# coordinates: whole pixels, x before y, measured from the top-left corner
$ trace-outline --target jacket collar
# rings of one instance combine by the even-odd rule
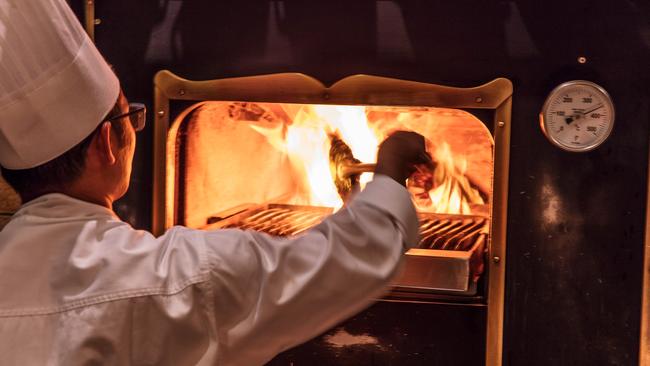
[[[117,215],[111,210],[100,205],[74,198],[61,193],[49,193],[41,196],[26,203],[21,206],[14,216],[17,217],[25,215],[45,217],[84,217],[109,216],[117,218]]]

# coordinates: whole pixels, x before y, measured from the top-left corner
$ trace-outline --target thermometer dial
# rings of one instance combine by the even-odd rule
[[[577,152],[585,152],[596,148],[606,140],[612,131],[615,116],[613,103],[609,95],[601,86],[588,81],[576,80],[561,84],[552,91],[547,98],[540,114],[540,122],[542,130],[551,143],[566,151]]]

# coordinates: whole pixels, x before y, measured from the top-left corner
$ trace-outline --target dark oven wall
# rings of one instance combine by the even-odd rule
[[[458,86],[472,86],[503,76],[514,82],[509,202],[506,311],[504,365],[634,365],[638,351],[649,122],[650,6],[646,0],[608,1],[397,1],[281,1],[257,2],[197,0],[96,1],[96,17],[102,20],[96,28],[97,44],[118,73],[129,98],[152,104],[152,77],[158,69],[169,69],[188,79],[207,79],[282,72],[302,72],[328,83],[352,74],[362,73]],[[539,130],[538,114],[548,92],[559,82],[583,78],[600,84],[611,93],[617,111],[616,125],[609,141],[594,151],[580,154],[563,152],[550,145]],[[150,124],[139,137],[131,190],[115,207],[119,214],[136,227],[148,228],[151,220],[151,195],[152,129]],[[577,62],[582,55],[587,63]]]

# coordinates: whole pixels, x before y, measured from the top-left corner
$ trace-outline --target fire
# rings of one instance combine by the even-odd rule
[[[297,175],[299,185],[295,203],[306,204],[320,206],[341,207],[343,203],[337,192],[329,167],[329,154],[330,144],[326,126],[316,115],[301,110],[296,116],[292,124],[288,127],[286,137],[286,146],[289,159]],[[306,178],[306,182],[301,182],[300,178]]]
[[[293,199],[288,203],[340,208],[343,204],[335,186],[329,167],[330,136],[335,135],[342,139],[350,148],[355,158],[364,163],[375,163],[378,144],[388,130],[398,130],[403,123],[404,114],[398,115],[389,126],[384,125],[381,132],[369,123],[365,106],[349,106],[307,105],[299,108],[282,134],[265,132],[273,146],[286,152],[288,158],[295,172],[296,190]],[[434,171],[420,172],[419,178],[427,182],[418,186],[417,172],[409,182],[409,189],[419,210],[429,212],[466,214],[471,212],[471,204],[483,204],[484,202],[478,190],[474,188],[465,175],[467,161],[462,158],[454,157],[448,143],[440,142],[431,154],[437,165]],[[372,174],[363,174],[360,182],[362,186],[372,178]]]
[[[339,208],[344,204],[337,192],[329,167],[329,150],[331,146],[329,135],[335,134],[341,137],[351,149],[355,157],[363,162],[370,163],[375,162],[378,143],[377,138],[369,129],[364,107],[358,106],[335,106],[313,105],[302,108],[296,115],[287,129],[286,139],[288,156],[298,175],[306,178],[306,184],[299,185],[297,203],[324,206]],[[371,174],[362,174],[362,186],[371,179]]]
[[[467,167],[467,161],[464,159],[454,159],[452,155],[450,147],[447,143],[443,143],[435,151],[434,155],[437,166],[433,174],[433,189],[428,192],[430,199],[430,205],[418,206],[419,208],[426,209],[432,208],[434,212],[467,214],[471,213],[470,204],[483,204],[484,202],[478,190],[473,188],[465,174]]]
[[[359,160],[363,163],[375,163],[377,150],[379,144],[377,136],[370,130],[364,107],[358,106],[332,106],[318,105],[314,107],[315,113],[337,132],[340,137],[350,148],[355,158]],[[360,180],[361,188],[372,179],[372,173],[361,174]]]

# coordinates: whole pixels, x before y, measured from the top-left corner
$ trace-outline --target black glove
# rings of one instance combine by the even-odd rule
[[[426,151],[425,146],[425,140],[423,136],[415,132],[397,131],[384,140],[379,146],[377,162],[375,170],[375,174],[380,174],[388,176],[404,186],[406,185],[406,180],[415,170],[415,165],[420,164],[433,165],[432,159]]]

